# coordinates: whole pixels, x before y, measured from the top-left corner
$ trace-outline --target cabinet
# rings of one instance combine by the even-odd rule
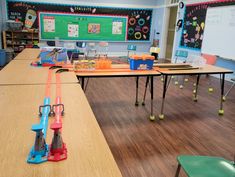
[[[39,42],[38,32],[20,31],[3,31],[3,47],[4,49],[8,48],[12,48],[13,49],[15,54],[19,53],[20,52],[25,48],[31,48]]]

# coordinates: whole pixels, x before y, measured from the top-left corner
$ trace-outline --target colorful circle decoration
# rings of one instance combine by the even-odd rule
[[[147,33],[149,32],[149,27],[145,26],[142,28],[142,32],[146,34]]]
[[[145,24],[145,20],[142,18],[141,18],[138,20],[138,24],[141,26],[143,26]]]
[[[133,28],[129,28],[128,30],[128,34],[131,35],[135,34],[134,33],[134,29]]]
[[[132,16],[129,20],[129,24],[131,25],[135,25],[136,23],[136,19],[133,17]]]
[[[135,36],[135,39],[139,39],[137,40],[141,39],[142,35],[140,32],[136,32],[134,36]]]

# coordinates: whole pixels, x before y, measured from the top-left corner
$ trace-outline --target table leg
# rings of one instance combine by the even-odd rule
[[[153,113],[153,103],[154,91],[152,90],[154,90],[153,86],[153,82],[154,78],[153,76],[148,76],[150,77],[150,81],[151,87],[150,85],[151,95],[151,111],[149,119],[152,121],[155,120],[155,117]]]
[[[145,86],[144,96],[143,97],[142,104],[144,107],[145,103],[146,93],[148,86],[149,80],[149,76],[147,76]]]
[[[220,108],[218,113],[220,114],[218,115],[223,115],[224,114],[223,105],[224,91],[224,87],[225,75],[223,72],[222,77],[222,81],[220,76],[221,86],[221,93],[220,104]]]
[[[81,77],[81,86],[84,92],[84,82],[85,78],[83,77]]]
[[[181,165],[179,163],[176,171],[175,177],[179,177],[180,169],[181,169]]]
[[[167,88],[168,83],[167,85],[168,81],[166,80],[168,80],[168,76],[166,74],[164,77],[163,93],[162,103],[161,107],[161,111],[159,117],[159,119],[164,119],[164,115],[163,113],[164,107],[165,98],[166,94]]]
[[[136,97],[135,106],[138,106],[139,105],[138,98],[138,92],[139,80],[139,76],[137,76],[136,79]]]
[[[200,77],[200,73],[197,77],[196,86],[195,90],[193,91],[194,93],[193,97],[193,101],[197,102],[198,98],[197,96],[198,92],[198,88]]]

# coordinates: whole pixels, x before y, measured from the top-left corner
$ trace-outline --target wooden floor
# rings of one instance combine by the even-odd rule
[[[135,96],[135,82],[134,78],[113,78],[91,79],[87,88],[86,94],[97,119],[117,163],[124,177],[173,177],[175,173],[177,165],[176,157],[180,154],[209,155],[222,157],[233,160],[235,141],[235,87],[232,91],[224,104],[225,115],[221,117],[218,116],[220,84],[218,79],[211,77],[214,93],[208,94],[208,78],[202,77],[199,90],[199,99],[197,103],[192,101],[193,82],[195,78],[191,76],[189,82],[185,85],[184,89],[180,89],[172,83],[168,89],[165,107],[165,119],[161,121],[150,122],[148,119],[150,108],[150,94],[148,93],[145,108],[141,104],[138,108],[134,106]],[[160,107],[162,90],[162,83],[157,76],[154,83],[155,98],[154,99],[154,114],[158,115],[160,111]],[[140,94],[142,99],[145,78],[141,78]],[[229,89],[230,83],[226,82],[226,89]],[[181,177],[185,175],[181,170]]]

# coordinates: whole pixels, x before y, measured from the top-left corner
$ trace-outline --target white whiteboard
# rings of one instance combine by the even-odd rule
[[[231,59],[235,60],[235,6],[224,6],[222,7],[212,7],[207,9],[206,21],[205,24],[204,35],[202,45],[202,53],[217,55],[224,58]]]

